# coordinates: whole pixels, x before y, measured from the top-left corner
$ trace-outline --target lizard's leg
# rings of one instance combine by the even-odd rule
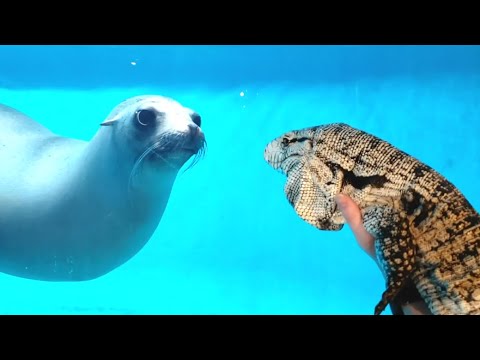
[[[386,289],[382,295],[382,298],[375,308],[375,315],[381,314],[388,304],[392,302],[402,289],[409,281],[415,265],[415,249],[413,240],[408,225],[406,214],[393,209],[387,206],[373,206],[365,210],[364,217],[364,224],[367,231],[375,236],[375,248],[377,257],[382,270],[386,279]]]

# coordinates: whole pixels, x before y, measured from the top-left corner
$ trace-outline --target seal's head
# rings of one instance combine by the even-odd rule
[[[117,141],[128,141],[128,148],[133,149],[136,165],[143,161],[150,162],[158,166],[178,170],[195,154],[195,161],[203,154],[206,145],[204,133],[201,129],[202,122],[199,114],[170,98],[154,95],[146,95],[129,98],[114,108],[107,118],[101,125],[105,127],[110,127]]]

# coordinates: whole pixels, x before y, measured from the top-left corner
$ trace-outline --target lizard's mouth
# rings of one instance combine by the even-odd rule
[[[286,159],[284,152],[279,149],[279,147],[277,143],[277,141],[273,141],[267,145],[264,151],[264,158],[267,163],[273,168],[276,170],[284,170],[282,169],[281,169],[283,164]]]
[[[295,166],[297,163],[293,157],[290,157],[286,159],[280,164],[279,165],[279,170],[283,173],[288,177],[290,172]]]
[[[268,147],[266,148],[264,157],[268,164],[274,169],[287,176],[288,177],[290,173],[296,166],[299,162],[299,155],[294,155],[286,156],[283,151],[269,151]]]

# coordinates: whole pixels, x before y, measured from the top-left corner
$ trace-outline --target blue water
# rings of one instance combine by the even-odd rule
[[[285,179],[263,161],[263,149],[270,140],[286,131],[331,122],[344,122],[379,136],[434,167],[459,187],[476,208],[480,210],[480,196],[477,189],[480,172],[480,145],[478,141],[480,106],[480,53],[478,47],[373,47],[284,47],[280,48],[250,47],[246,48],[194,47],[110,47],[96,48],[0,47],[0,101],[21,110],[61,135],[89,140],[112,108],[125,98],[141,94],[159,94],[171,97],[202,114],[202,127],[208,142],[207,155],[201,162],[178,178],[161,224],[150,241],[137,256],[116,270],[96,280],[78,283],[50,283],[0,275],[0,314],[371,314],[384,289],[383,277],[374,263],[357,245],[348,227],[339,232],[321,232],[300,219],[289,205],[283,193]],[[94,52],[104,54],[96,65]]]

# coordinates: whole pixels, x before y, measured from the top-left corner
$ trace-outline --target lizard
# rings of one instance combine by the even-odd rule
[[[264,158],[269,166],[287,176],[284,192],[288,201],[299,217],[319,230],[338,231],[344,227],[345,220],[336,205],[335,196],[340,193],[348,195],[359,205],[366,230],[375,237],[375,252],[386,282],[381,298],[374,309],[374,315],[380,315],[390,303],[394,316],[403,292],[414,289],[434,315],[480,314],[480,215],[456,186],[433,168],[375,135],[340,122],[320,125],[287,132],[269,142],[264,150]]]

